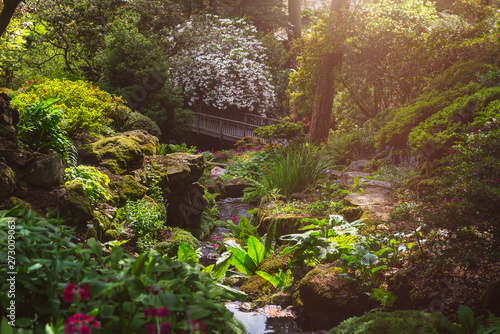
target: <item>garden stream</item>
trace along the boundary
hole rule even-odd
[[[261,334],[274,333],[278,334],[293,333],[303,333],[296,325],[294,319],[294,314],[288,310],[282,310],[280,306],[270,305],[256,309],[250,308],[250,303],[234,302],[227,302],[226,308],[234,313],[235,318],[244,324],[248,334]],[[248,211],[255,207],[247,203],[242,202],[240,198],[228,198],[217,202],[217,206],[220,212],[220,220],[225,221],[230,220],[235,216],[239,218],[244,216],[251,220],[251,215]],[[224,236],[224,234],[229,233],[229,229],[220,228],[216,228],[209,237],[203,246],[203,254],[214,262],[219,255],[214,251],[214,247]]]

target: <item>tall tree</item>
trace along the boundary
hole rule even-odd
[[[3,7],[0,13],[0,36],[2,36],[6,29],[11,19],[14,14],[17,7],[23,0],[4,0],[3,3]]]
[[[309,142],[318,143],[327,139],[331,123],[331,117],[335,93],[334,82],[335,76],[334,71],[335,67],[339,67],[342,59],[342,53],[339,49],[333,48],[321,57],[321,62],[319,70],[316,91],[316,95],[311,118],[311,125],[308,137]],[[349,5],[348,0],[332,0],[330,11],[330,18],[335,22],[340,23],[342,16],[342,10]],[[333,45],[335,41],[324,41]],[[336,38],[333,33],[331,38]]]

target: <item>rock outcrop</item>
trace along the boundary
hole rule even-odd
[[[123,175],[139,168],[143,165],[145,156],[156,154],[159,149],[159,143],[158,138],[151,135],[143,130],[134,130],[115,136],[96,141],[96,142],[84,145],[80,149],[80,155],[84,161],[93,164],[97,164],[105,167],[116,174]]]
[[[354,316],[360,316],[369,311],[376,306],[375,302],[369,298],[366,294],[359,290],[359,284],[341,277],[339,273],[340,269],[330,265],[319,265],[308,273],[299,283],[299,293],[300,303],[302,304],[303,312],[310,329],[315,330],[331,328],[343,321]]]

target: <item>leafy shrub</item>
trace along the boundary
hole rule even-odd
[[[189,147],[184,143],[180,144],[160,144],[159,155],[164,155],[179,152],[183,152],[192,154],[197,153],[198,150],[197,150],[196,146],[191,146]]]
[[[355,129],[346,134],[340,134],[336,135],[331,133],[328,138],[327,150],[329,155],[336,164],[348,165],[352,161],[369,156],[371,154],[375,151],[375,134],[373,131],[363,128]]]
[[[58,98],[54,105],[63,110],[65,114],[66,123],[63,128],[68,134],[69,138],[75,138],[79,135],[86,134],[93,136],[97,136],[102,132],[106,132],[112,121],[110,118],[115,111],[117,107],[123,105],[123,101],[116,97],[95,87],[90,83],[83,81],[72,81],[68,80],[52,79],[26,87],[20,89],[11,103],[19,109],[24,110],[30,103],[51,98]]]
[[[157,124],[149,117],[138,112],[131,112],[126,120],[124,125],[123,130],[127,131],[134,130],[145,130],[152,135],[161,138],[161,130]]]
[[[72,243],[72,230],[62,225],[60,220],[39,218],[33,213],[15,208],[8,211],[0,211],[0,254],[7,260],[9,239],[15,240],[16,258],[16,328],[27,330],[34,330],[38,333],[45,333],[46,324],[55,333],[62,333],[68,323],[72,324],[76,316],[92,324],[97,324],[103,333],[145,333],[160,326],[169,322],[173,333],[187,332],[191,328],[203,329],[208,333],[244,333],[241,326],[223,304],[222,300],[233,299],[235,295],[215,284],[213,279],[197,263],[173,261],[153,251],[146,252],[135,258],[124,253],[120,246],[113,247],[108,255],[104,256],[101,244],[92,238],[86,241],[87,246]],[[8,272],[6,265],[0,269],[2,300],[6,300],[9,289]],[[2,303],[0,317],[7,315],[6,305]],[[14,225],[15,233],[11,239],[7,231]]]
[[[453,145],[456,141],[463,140],[469,124],[476,118],[481,118],[485,121],[492,118],[497,117],[500,111],[500,102],[495,100],[500,100],[500,87],[492,87],[483,89],[472,95],[459,98],[454,101],[453,104],[435,113],[417,126],[410,133],[408,139],[409,144],[412,150],[422,152],[434,158],[440,157],[449,150],[449,147]]]
[[[163,226],[165,221],[165,211],[164,207],[160,207],[155,203],[149,203],[144,199],[142,199],[134,202],[128,201],[125,207],[125,216],[139,241],[138,242],[139,248],[142,250],[152,249],[154,245],[154,241],[159,231]]]
[[[146,37],[138,31],[138,17],[132,15],[114,20],[111,33],[105,37],[106,47],[97,57],[99,63],[102,67],[102,74],[99,84],[105,89],[116,94],[122,95],[132,109],[152,119],[160,128],[163,135],[168,139],[182,139],[191,129],[194,117],[191,112],[181,109],[183,101],[179,91],[174,89],[169,82],[167,75],[169,73],[163,53],[155,39]],[[156,128],[150,124],[146,130]],[[148,123],[144,118],[140,124]]]
[[[107,200],[111,199],[111,193],[108,185],[110,181],[107,175],[102,173],[94,167],[90,166],[81,166],[66,168],[65,173],[65,185],[82,184],[85,195],[93,202],[96,203],[102,200]]]
[[[57,102],[57,99],[50,99],[46,101],[42,100],[41,101],[28,104],[20,113],[20,117],[18,125],[19,140],[32,149],[36,150],[41,149],[52,149],[61,154],[68,163],[75,165],[76,161],[77,151],[70,139],[67,138],[66,132],[63,128],[65,124],[64,112],[60,109],[53,110],[52,105]]]
[[[438,333],[439,323],[439,319],[436,315],[414,310],[403,310],[403,311],[371,313],[367,313],[360,317],[354,317],[344,321],[329,331],[329,334],[370,334],[379,333],[396,334],[408,332],[409,333]]]
[[[424,216],[427,222],[432,226],[439,228],[447,228],[455,231],[461,227],[474,226],[481,229],[498,229],[498,204],[500,200],[500,161],[498,152],[500,145],[500,126],[499,119],[494,118],[480,126],[473,123],[471,124],[465,141],[456,145],[452,150],[452,152],[441,160],[444,165],[429,188],[424,195],[425,199]]]
[[[303,122],[284,122],[258,128],[254,130],[254,134],[262,138],[271,140],[273,142],[282,142],[301,141],[305,140],[306,136],[305,131],[305,126]]]
[[[391,111],[390,119],[385,126],[378,131],[376,137],[376,148],[381,151],[386,147],[404,148],[404,146],[408,141],[408,136],[413,128],[437,112],[451,105],[455,99],[463,96],[472,94],[478,90],[478,84],[472,83],[465,86],[460,86],[438,94],[432,90],[419,96],[414,104],[409,105],[396,110]]]

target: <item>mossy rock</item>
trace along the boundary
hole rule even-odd
[[[106,231],[110,230],[112,227],[112,223],[110,219],[107,215],[102,213],[98,211],[94,211],[93,213],[94,219],[94,231],[93,229],[94,234],[93,236],[100,241],[104,241],[113,240],[115,239],[106,239]]]
[[[61,217],[65,220],[67,225],[80,225],[86,223],[94,218],[92,203],[84,194],[82,184],[76,184],[74,185],[62,187],[59,202],[60,203],[58,209]]]
[[[243,285],[241,285],[240,290],[244,292],[248,295],[248,299],[252,301],[253,300],[257,300],[261,298],[265,297],[277,291],[277,289],[268,281],[257,275],[253,275],[247,279]]]
[[[142,199],[146,194],[148,189],[144,186],[139,183],[134,177],[130,175],[126,175],[120,182],[116,182],[109,186],[114,190],[115,194],[112,199],[113,203],[120,207],[125,205],[128,200],[135,201]]]
[[[0,164],[0,199],[9,197],[15,190],[17,181],[16,179],[16,175],[12,168],[11,168],[5,164],[1,163]]]
[[[301,227],[307,225],[307,223],[302,223],[301,220],[305,218],[309,218],[309,216],[293,214],[288,214],[277,216],[268,216],[266,210],[262,208],[256,208],[253,213],[252,225],[257,226],[257,230],[260,235],[264,235],[267,232],[273,221],[276,221],[276,231],[275,238],[279,245],[281,243],[279,238],[284,235],[295,233],[298,233]]]
[[[376,307],[376,303],[367,296],[360,288],[358,283],[340,276],[341,270],[331,265],[319,265],[308,273],[299,283],[300,300],[303,305],[303,315],[308,325],[311,330],[323,330],[328,329],[353,316],[360,316],[366,312]]]
[[[177,255],[178,248],[182,242],[186,242],[194,248],[196,249],[200,247],[200,241],[197,239],[189,232],[180,228],[170,227],[165,227],[159,234],[157,238],[157,242],[155,248],[159,251],[169,256],[173,256]]]
[[[203,184],[203,185],[207,190],[210,194],[217,194],[217,199],[224,198],[226,197],[226,191],[223,185],[223,180],[219,177],[216,178],[208,181],[204,183]]]
[[[329,334],[393,334],[410,333],[417,334],[438,333],[439,323],[439,317],[435,314],[431,314],[415,310],[400,310],[392,312],[368,313],[360,317],[355,317],[348,319],[329,331]]]
[[[83,159],[91,163],[96,163],[106,167],[114,173],[122,175],[139,168],[143,165],[145,155],[153,155],[157,153],[159,149],[159,142],[157,138],[149,134],[143,130],[133,130],[114,137],[107,138],[82,146],[80,152]]]
[[[39,212],[34,209],[31,204],[23,200],[13,196],[11,196],[6,200],[2,202],[1,201],[0,210],[8,210],[14,207],[18,206],[23,209],[27,211],[31,211],[35,212],[38,216],[42,217],[43,215]]]
[[[348,222],[352,222],[362,218],[364,213],[364,210],[360,207],[352,206],[348,206],[350,207],[346,207],[339,211],[339,215],[341,215],[344,219],[344,220]]]

